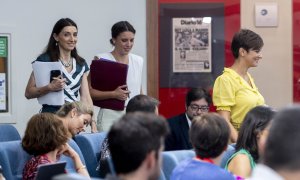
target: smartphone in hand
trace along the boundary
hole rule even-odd
[[[54,78],[58,77],[62,75],[62,72],[59,70],[51,70],[50,73],[50,82],[52,82],[53,78]]]

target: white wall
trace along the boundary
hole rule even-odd
[[[110,28],[116,22],[122,20],[127,20],[136,28],[135,45],[132,52],[140,55],[146,59],[146,0],[90,0],[86,1],[78,0],[53,0],[49,1],[29,0],[24,1],[12,0],[0,0],[1,11],[0,20],[0,32],[8,30],[12,31],[11,64],[11,88],[13,116],[9,117],[11,121],[15,121],[17,129],[23,135],[28,119],[41,108],[36,99],[28,100],[23,96],[28,79],[32,70],[31,63],[42,51],[47,43],[54,24],[59,18],[68,17],[72,19],[77,23],[79,31],[78,49],[80,54],[90,63],[95,54],[108,51],[112,48],[109,42],[110,37]],[[146,71],[144,71],[144,83],[143,88],[146,93]],[[7,118],[0,114],[0,122],[7,122]]]
[[[253,68],[249,71],[254,78],[257,86],[264,97],[267,104],[275,108],[279,108],[293,102],[293,94],[292,77],[293,73],[292,64],[293,61],[292,56],[292,0],[250,0],[241,0],[241,27],[250,29],[261,35],[265,44],[263,48],[263,59],[259,63],[258,68]],[[256,2],[278,2],[278,27],[267,28],[255,27],[254,7]]]

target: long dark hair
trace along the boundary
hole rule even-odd
[[[73,26],[77,28],[75,29],[78,29],[76,23],[72,20],[68,18],[61,18],[61,19],[57,21],[53,28],[52,32],[50,36],[48,44],[45,49],[43,53],[45,53],[49,55],[52,62],[58,61],[60,54],[59,48],[56,43],[57,43],[53,36],[54,34],[58,34],[57,35],[61,32],[64,27],[69,26]],[[83,58],[78,55],[76,47],[71,51],[71,57],[73,57],[75,58],[77,63],[81,65],[84,65],[82,64],[86,61]]]
[[[248,151],[256,162],[257,162],[259,158],[257,140],[257,135],[265,129],[269,124],[269,123],[273,118],[276,112],[269,107],[265,106],[257,106],[249,111],[245,117],[240,129],[236,145],[236,151],[239,151],[240,149],[244,149]]]

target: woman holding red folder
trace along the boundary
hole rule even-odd
[[[99,59],[102,58],[116,62],[122,63],[128,65],[128,71],[126,84],[118,87],[113,91],[100,91],[92,88],[89,81],[89,86],[92,99],[95,100],[116,99],[124,101],[126,106],[130,98],[136,95],[141,94],[143,61],[143,58],[134,54],[130,53],[131,50],[134,44],[135,29],[129,22],[125,21],[121,21],[114,24],[111,29],[111,37],[110,42],[114,47],[113,51],[111,52],[99,54],[95,56],[95,59]],[[113,122],[120,118],[126,111],[118,111],[110,109],[100,108],[97,119],[97,127],[98,131],[108,131]],[[109,78],[109,75],[106,76]]]

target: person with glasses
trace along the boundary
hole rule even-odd
[[[167,137],[165,141],[165,149],[166,151],[177,150],[192,149],[192,146],[189,139],[189,131],[192,121],[195,117],[200,116],[208,112],[209,112],[209,107],[211,103],[211,97],[210,95],[205,89],[201,88],[193,88],[187,93],[186,98],[186,111],[183,113],[169,119],[167,121],[169,125],[170,129],[170,133]]]
[[[252,77],[248,71],[249,68],[256,67],[262,58],[262,54],[261,51],[264,44],[263,40],[259,35],[252,31],[247,29],[242,29],[235,34],[232,40],[231,45],[231,50],[235,60],[232,66],[224,69],[223,74],[220,75],[215,81],[213,89],[213,103],[216,107],[216,111],[225,118],[231,130],[231,136],[230,140],[234,144],[237,140],[239,130],[244,118],[248,111],[257,106],[265,104],[264,98],[259,92],[256,86]]]

